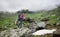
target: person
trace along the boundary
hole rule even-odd
[[[22,28],[23,21],[24,17],[24,13],[22,11],[18,16],[18,28]]]

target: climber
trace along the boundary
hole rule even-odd
[[[17,19],[18,27],[18,28],[22,28],[23,21],[24,17],[24,12],[20,12],[20,14],[18,16],[18,21]]]

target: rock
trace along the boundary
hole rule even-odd
[[[36,31],[39,30],[41,30],[45,28],[46,26],[45,22],[41,22],[37,24]]]
[[[28,34],[32,31],[27,28],[22,28],[20,29],[12,29],[3,31],[0,33],[0,37],[18,37],[25,36],[30,35]]]
[[[60,29],[56,29],[58,30],[53,33],[53,37],[60,37]]]
[[[35,22],[35,20],[33,19],[27,18],[26,17],[23,21],[31,23],[31,22]]]
[[[38,25],[34,23],[36,22],[32,22],[31,24],[30,22],[29,29],[33,31],[31,31],[32,33],[36,31],[37,26]]]
[[[55,25],[60,25],[60,22],[59,22]]]
[[[49,19],[48,18],[44,18],[40,21],[49,21]]]
[[[57,20],[60,20],[60,18],[57,18]]]
[[[41,27],[45,28],[46,24],[45,22],[41,22],[37,24],[39,26],[37,27]]]

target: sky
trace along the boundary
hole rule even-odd
[[[0,11],[5,11],[14,12],[19,10],[26,9],[33,11],[42,10],[51,10],[57,8],[60,4],[60,0],[0,0]]]

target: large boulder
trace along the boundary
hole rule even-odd
[[[39,22],[41,23],[37,23],[37,27],[36,30],[40,30],[45,28],[46,27],[46,23],[44,22]]]
[[[41,22],[37,24],[39,26],[37,27],[41,27],[45,28],[46,24],[45,22]]]

